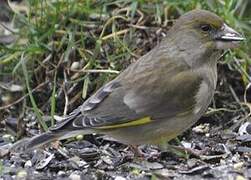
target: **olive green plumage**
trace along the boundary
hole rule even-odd
[[[107,134],[124,143],[132,144],[132,145],[157,143],[163,140],[169,140],[177,136],[196,122],[205,112],[213,96],[216,87],[217,75],[216,63],[223,50],[230,47],[234,47],[237,43],[235,43],[244,39],[238,33],[224,24],[223,20],[213,13],[203,10],[193,10],[180,17],[160,44],[132,64],[116,78],[105,85],[62,121],[52,128],[46,133],[33,138],[27,143],[27,148],[33,148],[39,145],[58,139],[66,138],[81,133],[85,134],[90,133],[96,133]]]

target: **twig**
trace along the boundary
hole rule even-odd
[[[228,86],[233,97],[237,103],[240,103],[240,100],[236,94],[232,86],[230,85],[228,85]]]
[[[66,86],[67,80],[67,76],[65,70],[64,72],[64,78],[63,87],[62,88],[64,93],[65,99],[65,104],[63,113],[64,117],[67,113],[68,109],[69,100],[66,89],[65,84]]]
[[[123,30],[119,30],[121,31],[114,32],[101,38],[102,40],[106,40],[110,38],[114,38],[113,37],[127,33],[129,30],[130,29],[125,29]]]
[[[100,37],[98,38],[103,39],[104,37],[103,36],[108,25],[114,21],[116,19],[122,19],[126,21],[128,21],[128,19],[122,16],[114,16],[109,19],[107,21],[103,27],[101,34],[100,32]]]
[[[7,105],[3,106],[0,107],[0,110],[3,110],[9,108],[14,105],[17,104],[27,97],[29,94],[28,93],[26,94],[20,98],[13,102]],[[44,82],[40,84],[31,91],[33,93],[35,91],[48,83],[48,81],[46,82]]]

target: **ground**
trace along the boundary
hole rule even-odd
[[[249,13],[250,3],[246,1],[200,1],[196,0],[186,1],[161,1],[154,3],[146,1],[79,1],[75,4],[68,1],[45,1],[41,3],[37,1],[21,1],[23,4],[13,4],[12,0],[9,8],[7,1],[0,1],[2,10],[0,14],[1,25],[0,44],[0,122],[0,175],[2,179],[114,179],[118,180],[129,179],[233,179],[241,180],[251,178],[251,153],[250,96],[250,38],[251,31],[249,19],[251,15]],[[26,153],[19,151],[9,151],[15,142],[21,142],[43,131],[55,123],[53,117],[66,115],[79,105],[102,85],[110,80],[129,65],[151,49],[163,39],[177,17],[193,8],[201,8],[213,11],[222,17],[226,22],[245,36],[246,40],[241,47],[234,51],[226,51],[218,63],[218,80],[216,93],[207,113],[191,128],[175,139],[170,142],[166,151],[154,146],[140,146],[139,148],[145,155],[139,157],[133,148],[101,135],[85,135],[59,142],[55,142],[42,148]]]

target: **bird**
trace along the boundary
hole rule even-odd
[[[241,41],[245,39],[242,35],[226,24],[219,16],[212,12],[200,9],[194,9],[180,16],[169,30],[166,35],[158,45],[130,65],[115,78],[100,88],[83,103],[46,132],[31,138],[26,145],[26,149],[34,149],[53,141],[60,140],[75,136],[81,134],[89,134],[94,133],[107,135],[122,143],[135,146],[144,144],[157,145],[163,141],[167,142],[176,137],[192,126],[206,112],[215,92],[217,81],[217,61],[225,50],[238,47]]]

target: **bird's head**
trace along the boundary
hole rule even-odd
[[[177,21],[173,27],[172,30],[173,33],[178,34],[175,36],[180,38],[175,39],[185,46],[196,46],[200,43],[205,45],[209,48],[217,50],[227,49],[237,47],[240,41],[243,41],[244,39],[239,33],[227,25],[220,17],[215,14],[205,10],[193,10],[181,16]]]

